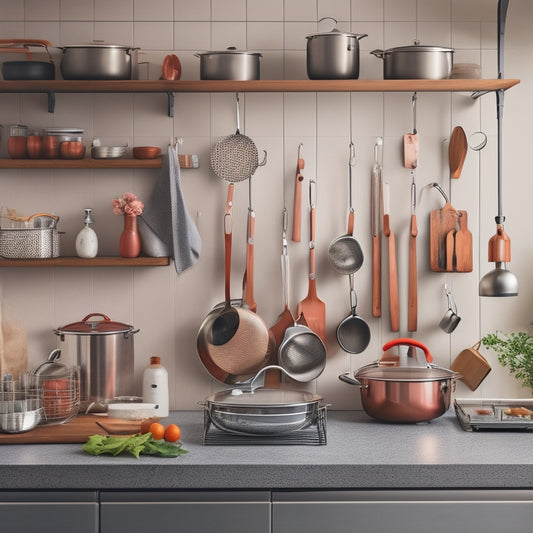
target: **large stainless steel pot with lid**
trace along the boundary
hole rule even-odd
[[[393,48],[386,50],[377,49],[369,53],[377,57],[383,59],[384,65],[383,70],[385,79],[449,79],[452,71],[454,49],[446,47],[422,45],[416,43],[411,46],[405,46]]]
[[[80,367],[80,397],[82,411],[106,411],[108,402],[117,397],[134,395],[134,334],[140,330],[120,322],[113,321],[103,313],[91,313],[80,321],[69,324],[55,330],[58,340],[58,347],[70,365]]]
[[[339,375],[340,380],[360,387],[362,405],[367,414],[376,419],[389,422],[413,423],[428,421],[439,417],[448,410],[456,380],[462,376],[458,373],[432,364],[432,357],[426,346],[416,340],[407,338],[398,338],[382,346],[384,353],[379,361],[365,366],[356,371],[353,379],[346,374]]]
[[[359,75],[359,40],[367,36],[367,34],[358,34],[347,32],[342,32],[335,28],[331,31],[313,34],[307,36],[307,71],[309,79],[357,79]],[[324,20],[331,20],[337,23],[336,20],[330,17],[325,17],[320,19],[319,23]]]

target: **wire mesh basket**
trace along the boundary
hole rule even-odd
[[[59,257],[60,253],[60,233],[54,228],[2,228],[0,231],[0,256],[9,259],[29,259],[52,258]]]
[[[42,422],[48,424],[60,424],[68,422],[78,414],[80,406],[80,379],[79,368],[73,367],[68,369],[64,376],[58,377],[40,377],[39,384],[42,394],[43,405],[46,419]]]

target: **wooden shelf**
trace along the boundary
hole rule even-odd
[[[0,159],[0,169],[103,169],[140,168],[161,168],[163,160],[159,157],[154,159],[133,159],[129,158],[105,159],[96,159],[88,158],[67,160],[69,159],[9,159],[11,158]]]
[[[125,257],[98,257],[87,259],[76,257],[61,257],[49,259],[4,259],[0,258],[0,268],[5,267],[131,267],[154,266],[168,266],[170,263],[170,257],[148,257],[142,256],[135,258],[126,258]]]
[[[64,80],[0,81],[0,92],[47,92],[68,93],[161,92],[165,93],[182,92],[188,93],[211,92],[215,93],[222,92],[412,92],[417,91],[462,92],[495,91],[499,89],[508,89],[519,83],[519,79],[447,79],[445,80],[257,80],[245,81],[223,80],[180,80],[176,81],[156,80],[95,80],[82,81]]]

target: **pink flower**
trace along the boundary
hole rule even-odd
[[[125,214],[138,216],[143,213],[144,204],[140,201],[138,199],[136,195],[132,193],[124,193],[121,198],[117,199],[113,199],[111,203],[114,214],[119,215]]]

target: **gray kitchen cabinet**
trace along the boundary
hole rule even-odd
[[[305,492],[298,491],[274,492],[272,499],[272,533],[346,533],[350,532],[377,533],[428,533],[531,533],[533,529],[533,490],[407,490],[381,491],[327,491]]]
[[[169,491],[113,492],[103,491],[100,495],[100,533],[145,533],[149,531],[178,531],[182,533],[271,533],[271,507],[269,491],[213,491],[183,492]]]
[[[75,492],[65,491],[19,491],[4,492],[0,491],[0,532],[5,533],[98,533],[99,521],[99,510],[97,493],[92,491]]]

